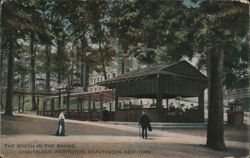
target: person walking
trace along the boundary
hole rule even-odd
[[[58,129],[57,130],[56,135],[59,136],[65,136],[65,123],[64,122],[65,118],[64,113],[64,109],[62,108],[58,119],[59,119]]]
[[[142,135],[141,135],[143,139],[147,139],[147,130],[148,128],[151,132],[152,129],[151,129],[149,116],[143,111],[142,110],[142,114],[140,118],[139,125],[139,127],[140,125],[142,129],[141,132],[142,130]]]

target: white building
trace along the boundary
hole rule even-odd
[[[100,82],[104,81],[105,80],[104,77],[103,73],[98,73],[95,71],[93,71],[90,75],[89,73],[88,87],[88,91],[90,92],[94,92],[99,91],[107,89],[106,88],[102,86],[98,86],[97,83]],[[109,68],[107,68],[106,71],[107,75],[107,79],[111,79],[117,76],[117,69]]]

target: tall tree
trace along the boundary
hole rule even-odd
[[[46,68],[46,81],[45,88],[46,92],[50,92],[50,86],[51,74],[50,76],[51,72],[51,47],[48,45],[47,44],[45,48],[46,60],[45,66]]]
[[[118,66],[120,73],[124,74],[126,65],[126,60],[129,55],[128,50],[130,45],[132,45],[136,39],[142,35],[142,31],[137,29],[138,28],[134,27],[141,24],[141,20],[140,20],[138,15],[139,13],[137,4],[136,6],[137,1],[138,0],[135,0],[131,1],[114,1],[110,7],[110,18],[109,27],[111,31],[111,37],[117,40],[117,45],[118,51],[117,55],[118,61]]]
[[[12,115],[13,103],[12,97],[13,95],[13,86],[14,62],[14,54],[16,42],[14,37],[14,33],[11,31],[9,31],[9,37],[7,38],[8,44],[8,70],[7,81],[8,81],[7,85],[6,100],[5,115]]]
[[[34,1],[21,3],[20,6],[28,15],[26,19],[26,20],[29,25],[30,26],[23,27],[23,30],[27,33],[30,38],[30,54],[31,58],[30,64],[31,72],[31,80],[32,100],[32,106],[31,110],[36,110],[37,108],[35,94],[36,96],[36,66],[35,68],[36,62],[36,57],[35,46],[37,41],[39,40],[42,42],[50,43],[45,40],[49,40],[47,28],[47,23],[45,23],[42,13],[43,6],[47,3],[45,2],[40,0],[36,0]]]
[[[8,90],[6,98],[6,111],[10,116],[12,113],[12,95],[13,83],[11,83],[13,80],[13,67],[15,63],[13,63],[14,52],[16,47],[15,46],[19,43],[16,43],[17,39],[22,39],[27,41],[27,36],[31,37],[29,41],[30,43],[30,51],[32,60],[31,64],[32,68],[31,78],[33,78],[33,82],[34,84],[34,69],[35,71],[34,64],[35,66],[34,59],[34,42],[37,37],[46,36],[46,31],[44,31],[44,24],[41,18],[40,13],[40,5],[45,1],[35,0],[31,2],[24,0],[20,1],[14,0],[12,1],[6,1],[3,5],[2,21],[3,23],[3,38],[1,39],[6,39],[6,42],[9,48],[8,54],[9,52],[8,75]],[[35,100],[33,94],[33,101],[32,110],[36,110]],[[35,87],[33,83],[33,93],[34,95],[34,87]],[[12,11],[15,10],[15,12]]]
[[[191,58],[198,55],[203,62],[203,67],[207,67],[209,82],[208,86],[209,96],[209,107],[207,135],[207,146],[214,149],[221,150],[225,149],[224,137],[223,100],[223,89],[225,77],[224,68],[229,68],[233,70],[245,71],[246,67],[243,57],[247,58],[246,38],[248,25],[248,5],[237,2],[199,1],[188,7],[181,1],[164,1],[160,7],[155,13],[155,15],[147,11],[146,18],[143,22],[143,32],[145,41],[143,43],[149,48],[155,49],[162,48],[164,57],[163,60],[178,61],[184,56]],[[148,58],[138,58],[145,61],[154,57],[150,57]],[[242,66],[237,67],[237,64],[231,64],[236,61]],[[143,49],[138,54],[146,53]],[[238,24],[232,26],[231,23]],[[232,61],[228,60],[233,57]],[[188,4],[192,4],[190,0]],[[232,71],[228,73],[236,73]],[[234,52],[240,52],[238,54]]]
[[[52,67],[55,72],[56,72],[57,76],[57,84],[62,83],[65,79],[67,75],[70,61],[68,57],[68,51],[67,53],[66,48],[68,37],[68,33],[67,29],[69,21],[68,21],[67,17],[69,13],[70,12],[65,12],[65,7],[67,7],[67,1],[52,1],[52,5],[51,22],[51,31],[52,31],[55,38],[54,42],[56,46],[56,54],[54,54],[53,58],[54,62],[53,60],[54,65]]]
[[[13,95],[13,86],[14,66],[14,57],[16,41],[17,29],[17,24],[12,21],[12,17],[13,18],[17,15],[14,13],[10,11],[17,8],[16,4],[15,3],[7,1],[3,2],[5,3],[1,3],[2,7],[1,28],[2,26],[1,34],[2,32],[1,40],[2,44],[6,46],[5,49],[7,50],[8,56],[8,66],[7,85],[6,98],[5,111],[5,115],[12,115],[13,103],[12,97]],[[1,51],[3,51],[4,48],[3,47]]]
[[[51,50],[53,43],[53,38],[54,40],[52,29],[52,20],[53,6],[53,2],[52,0],[48,0],[45,2],[41,3],[40,7],[41,13],[41,17],[43,20],[45,24],[44,32],[41,37],[40,39],[41,43],[45,45],[45,50],[44,52],[46,57],[45,58],[44,66],[45,68],[46,79],[45,90],[46,92],[50,92],[50,88],[51,72],[52,72],[51,65],[51,59],[52,55],[51,54]],[[45,35],[47,36],[44,36]]]
[[[223,116],[224,112],[223,107],[223,80],[225,79],[224,68],[224,52],[232,50],[232,46],[237,47],[244,48],[238,43],[246,38],[248,27],[248,6],[240,2],[203,2],[200,7],[200,16],[202,16],[203,22],[202,26],[197,30],[196,41],[201,41],[198,43],[199,47],[203,47],[202,50],[207,53],[208,59],[208,75],[209,81],[208,92],[209,102],[208,117],[207,140],[207,146],[216,149],[221,150],[225,150],[224,135],[224,121]],[[238,25],[231,26],[232,22]]]
[[[35,97],[36,93],[35,95],[36,91],[36,72],[35,68],[36,70],[35,66],[36,56],[34,48],[35,36],[35,35],[32,31],[30,34],[30,54],[31,58],[29,59],[31,59],[30,64],[30,70],[31,68],[30,73],[31,82],[32,98],[32,106],[31,110],[36,110],[36,99]]]
[[[1,112],[3,109],[3,105],[4,107],[3,100],[3,85],[4,79],[3,80],[4,76],[3,78],[4,74],[3,76],[4,71],[3,68],[4,70],[3,63],[4,57],[4,53],[2,49],[2,6],[4,2],[4,0],[1,0],[0,3],[0,100]]]
[[[70,2],[64,2],[67,3],[68,9],[70,5],[70,7],[68,15],[68,20],[69,20],[71,24],[69,28],[70,28],[73,42],[73,47],[78,49],[75,49],[76,59],[76,65],[77,73],[80,77],[80,84],[83,88],[84,91],[87,91],[89,69],[90,71],[89,63],[87,63],[87,53],[89,52],[90,48],[88,41],[89,32],[90,24],[91,19],[89,11],[87,8],[87,3],[89,2],[83,2],[82,0],[82,2],[78,4]],[[72,67],[73,69],[73,64]]]
[[[76,65],[77,71],[80,77],[80,84],[86,92],[87,89],[88,77],[89,72],[93,70],[100,70],[107,78],[106,71],[106,66],[112,61],[108,59],[111,59],[114,55],[114,51],[109,43],[107,25],[108,16],[107,15],[107,5],[108,5],[106,1],[82,1],[77,4],[71,1],[64,1],[62,7],[62,8],[66,7],[65,9],[61,9],[64,11],[63,13],[70,23],[68,29],[71,34],[72,40],[74,41],[72,45],[75,49],[76,61]],[[97,45],[99,47],[94,49],[93,45]],[[63,10],[68,10],[67,13]]]

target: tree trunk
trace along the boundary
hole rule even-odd
[[[104,56],[102,50],[101,44],[101,40],[99,40],[99,49],[101,57],[101,62],[103,74],[105,80],[107,80],[107,74],[105,65],[105,61]]]
[[[35,82],[36,82],[35,73],[35,59],[34,44],[35,37],[34,33],[31,33],[30,38],[30,45],[31,61],[31,80],[32,84],[31,82],[32,90],[32,106],[31,110],[33,111],[37,110],[36,101],[35,95],[36,91]]]
[[[107,81],[107,75],[106,68],[103,60],[102,65],[102,69],[105,81],[106,79]]]
[[[126,46],[125,48],[123,48],[122,60],[121,67],[122,72],[121,70],[122,74],[126,73],[125,72],[125,62],[126,58],[125,60],[125,55],[127,55],[128,48]]]
[[[7,84],[6,100],[5,115],[7,115],[11,116],[13,111],[13,83],[14,67],[14,58],[15,42],[14,44],[15,40],[13,39],[11,39],[7,42],[9,43],[8,48],[9,52],[8,50],[8,72],[7,79],[8,77]]]
[[[58,84],[62,83],[63,79],[63,72],[66,70],[62,70],[61,66],[63,61],[62,62],[62,57],[64,54],[64,42],[65,44],[64,40],[65,40],[63,36],[61,34],[61,36],[57,38],[57,53],[56,51],[57,55],[56,53],[57,59],[57,65],[56,63],[57,69],[56,67],[57,73],[57,82]]]
[[[248,70],[247,68],[248,72],[248,84],[250,84],[250,56],[248,53]],[[248,35],[247,40],[248,38],[247,42],[248,40],[248,50],[250,47],[250,20],[248,20]],[[250,7],[248,10],[249,15],[248,13],[248,17],[250,17]]]
[[[0,4],[0,99],[1,113],[3,110],[3,53],[1,45],[2,47],[2,17],[1,19],[2,15],[2,7],[3,1],[1,1]]]
[[[89,72],[89,68],[87,64],[86,57],[87,59],[86,52],[85,48],[87,47],[87,43],[85,37],[82,37],[81,42],[81,47],[82,59],[81,64],[82,62],[81,67],[81,86],[83,87],[83,91],[87,91],[88,84]]]
[[[76,78],[77,83],[80,83],[79,76],[80,72],[79,59],[80,61],[79,56],[79,51],[80,50],[76,49],[76,68],[77,80]]]
[[[118,74],[121,75],[119,74],[124,74],[125,70],[125,61],[124,56],[125,52],[124,47],[123,48],[121,41],[120,43],[120,39],[118,39]]]
[[[57,82],[58,84],[62,83],[61,78],[61,74],[62,73],[58,72],[57,77]]]
[[[45,88],[46,92],[48,92],[49,94],[50,90],[50,51],[51,49],[49,45],[46,45],[45,51],[46,55],[46,66],[45,64],[46,70],[46,83]]]
[[[213,149],[220,150],[225,150],[226,148],[224,141],[224,124],[223,113],[224,115],[223,106],[223,64],[224,56],[223,47],[222,49],[218,51],[214,51],[209,53],[209,84],[209,88],[208,86],[209,91],[208,100],[209,98],[208,117],[207,137],[207,141],[206,145],[211,148]]]
[[[72,46],[72,50],[71,54],[72,52],[71,57],[71,64],[70,77],[70,85],[73,85],[74,71],[74,63],[75,55],[75,51],[74,46],[75,48],[75,43],[74,42]]]
[[[21,73],[21,88],[24,88],[25,84],[25,73],[23,73],[25,72]],[[24,106],[25,102],[24,104],[25,100],[25,93],[23,93],[22,96],[21,111],[24,112]]]
[[[20,84],[21,88],[24,88],[24,83],[25,77],[25,73],[21,73],[21,86]]]
[[[3,79],[4,81],[3,76],[3,52],[1,48],[1,46],[0,47],[0,53],[1,51],[0,58],[0,101],[1,111],[3,111]],[[1,41],[0,44],[1,45]]]
[[[82,82],[83,91],[85,91],[86,93],[88,85],[89,73],[89,68],[87,64],[82,64],[82,72],[81,72],[83,75],[83,84]]]
[[[121,69],[121,73],[124,74],[125,70],[125,60],[123,56],[122,58]]]
[[[74,71],[74,67],[73,62],[72,60],[71,65],[70,78],[70,85],[73,85]]]

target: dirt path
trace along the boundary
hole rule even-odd
[[[149,157],[147,158],[171,157],[227,157],[231,156],[238,157],[248,156],[249,142],[235,139],[234,138],[246,133],[241,131],[238,133],[230,129],[226,143],[229,151],[222,152],[209,149],[204,146],[206,139],[204,130],[198,129],[193,130],[194,133],[201,133],[196,135],[191,134],[190,130],[187,131],[178,129],[174,130],[174,129],[163,131],[154,130],[150,135],[148,140],[143,140],[138,137],[138,128],[122,125],[104,124],[100,122],[95,122],[68,120],[66,122],[66,132],[67,136],[63,137],[57,137],[53,135],[55,132],[57,125],[57,120],[58,119],[38,116],[19,115],[11,118],[3,118],[1,125],[2,130],[1,143],[1,153],[8,157],[14,158],[18,157],[22,158],[37,157],[54,157],[100,157],[104,158],[115,157]]]

